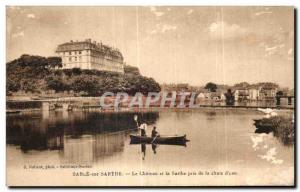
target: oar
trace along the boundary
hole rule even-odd
[[[158,135],[156,135],[152,141],[151,144],[155,141]]]

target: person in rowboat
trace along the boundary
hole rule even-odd
[[[147,125],[148,124],[144,123],[140,125],[139,128],[141,131],[141,136],[144,136],[142,137],[146,136],[146,133]]]
[[[156,126],[154,126],[152,131],[151,136],[153,138],[155,138],[159,136],[158,132],[156,130]]]

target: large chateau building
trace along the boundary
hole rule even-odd
[[[124,60],[122,55],[119,50],[108,46],[101,43],[97,43],[96,41],[92,42],[91,39],[87,39],[84,41],[72,41],[58,45],[56,52],[62,59],[63,69],[78,68],[85,69],[92,69],[124,73]]]

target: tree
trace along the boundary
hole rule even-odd
[[[47,89],[49,89],[54,90],[59,92],[60,91],[64,91],[69,89],[69,86],[65,83],[63,81],[60,77],[48,77],[46,80],[46,85]]]
[[[21,86],[22,90],[24,90],[26,92],[38,92],[37,87],[38,86],[37,81],[36,79],[25,79],[21,81]]]
[[[209,90],[211,92],[216,92],[217,88],[217,85],[214,83],[210,82],[206,84],[205,89]]]
[[[62,66],[62,59],[59,57],[49,57],[47,58],[48,66],[48,67],[53,68],[61,68]]]
[[[99,95],[99,90],[100,92],[99,86],[100,86],[99,82],[99,78],[95,77],[97,76],[93,76],[81,75],[83,76],[78,76],[74,78],[72,85],[71,83],[71,87],[74,91],[78,92],[83,91],[88,93],[88,95],[95,96]]]
[[[228,88],[227,93],[225,93],[226,101],[225,99],[226,105],[234,105],[235,99],[235,98],[230,88],[229,90]]]
[[[25,54],[23,55],[18,59],[12,62],[17,62],[18,64],[19,65],[23,67],[24,67],[28,66],[26,67],[41,68],[46,68],[48,66],[48,62],[46,58],[44,57],[38,56],[34,56]]]
[[[284,95],[283,91],[279,90],[281,91],[277,91],[276,94],[276,96],[283,96]]]
[[[20,82],[15,81],[11,78],[7,78],[6,87],[6,92],[15,92],[19,91],[19,90],[21,87],[19,83]]]
[[[78,75],[82,74],[82,72],[80,68],[72,68],[72,74],[74,75]]]
[[[62,70],[65,75],[71,77],[72,75],[72,70],[70,69],[64,69]]]
[[[140,75],[140,72],[138,68],[136,67],[131,66],[129,65],[125,65],[124,68],[125,75],[126,74]]]

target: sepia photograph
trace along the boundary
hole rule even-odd
[[[295,8],[291,6],[18,6],[6,6],[6,118],[6,186],[11,187],[60,187],[64,186],[87,187],[220,187],[296,187],[295,139],[295,46]]]

